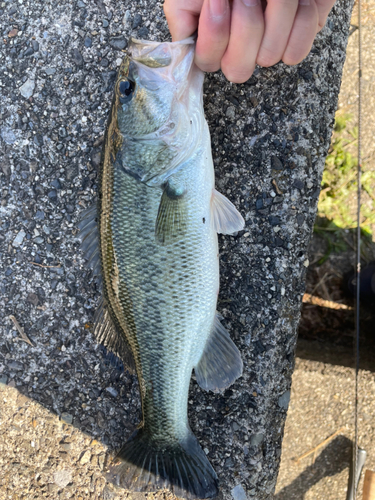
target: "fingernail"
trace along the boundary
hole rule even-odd
[[[261,2],[258,0],[242,0],[243,4],[248,7],[250,7],[258,5]]]
[[[305,6],[310,5],[310,0],[299,0],[299,5],[303,5]]]
[[[210,0],[209,3],[211,14],[214,17],[221,17],[226,13],[227,7],[227,0]]]

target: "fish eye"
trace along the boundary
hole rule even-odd
[[[118,87],[120,96],[119,99],[122,104],[130,102],[133,96],[135,88],[135,82],[132,81],[127,79],[123,79],[125,80],[121,80]]]

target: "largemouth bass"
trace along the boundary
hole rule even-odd
[[[181,42],[165,43],[131,40],[129,54],[121,64],[116,82],[113,102],[105,136],[101,163],[97,213],[90,209],[80,224],[84,250],[96,272],[99,266],[103,289],[103,301],[96,320],[95,334],[97,339],[131,365],[131,351],[139,381],[142,404],[143,420],[134,434],[122,448],[108,477],[114,484],[135,491],[154,491],[167,487],[178,496],[189,498],[204,498],[216,496],[218,489],[217,476],[189,426],[187,415],[189,382],[194,368],[198,385],[207,390],[222,391],[242,374],[242,361],[238,350],[219,321],[216,310],[219,287],[218,233],[230,234],[243,229],[244,221],[232,203],[214,189],[214,174],[208,126],[204,116],[202,91],[204,74],[194,65],[194,38],[189,38]]]

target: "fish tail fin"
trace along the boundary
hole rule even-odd
[[[114,463],[106,477],[108,481],[118,486],[132,491],[143,492],[153,492],[166,488],[173,492],[176,496],[190,499],[203,498],[210,498],[216,496],[218,492],[218,483],[216,474],[193,433],[189,430],[185,438],[171,442],[153,440],[142,428],[137,430],[119,452]]]

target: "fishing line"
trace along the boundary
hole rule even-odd
[[[355,437],[353,451],[353,464],[354,478],[357,477],[358,459],[358,395],[359,389],[358,385],[359,379],[359,349],[360,327],[360,284],[361,262],[360,258],[361,242],[360,214],[361,204],[361,177],[362,169],[361,146],[362,120],[362,36],[361,13],[361,0],[358,0],[358,63],[359,67],[358,78],[359,91],[358,92],[358,154],[357,177],[357,237],[356,260],[356,313],[355,356]],[[354,500],[357,498],[357,481],[354,479],[353,489],[354,495]]]

